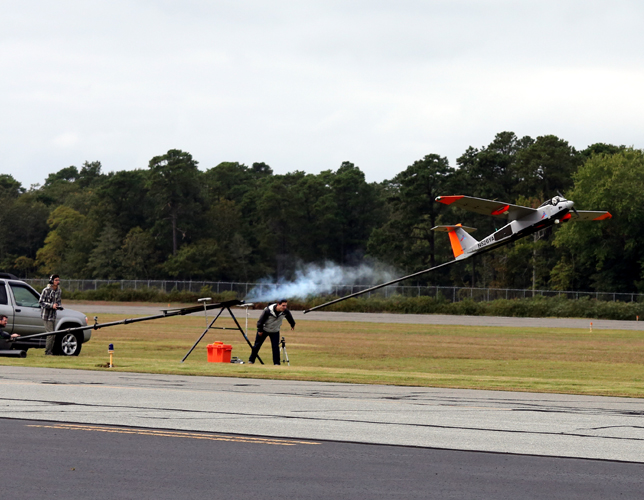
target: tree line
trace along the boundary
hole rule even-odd
[[[388,264],[407,274],[453,259],[448,238],[429,229],[440,224],[464,223],[479,229],[474,235],[479,240],[499,227],[500,221],[434,202],[437,195],[462,194],[535,207],[560,191],[580,209],[610,210],[614,219],[605,222],[567,223],[420,279],[419,284],[644,292],[644,206],[643,202],[644,152],[633,148],[597,143],[580,152],[556,136],[520,137],[511,132],[501,132],[488,146],[467,148],[452,167],[445,157],[430,153],[381,183],[368,183],[360,168],[347,160],[336,169],[310,175],[300,170],[278,176],[264,163],[225,162],[202,171],[190,153],[175,149],[151,159],[146,169],[104,173],[98,161],[67,167],[49,175],[43,185],[24,187],[10,175],[0,173],[0,268],[26,278],[56,273],[66,278],[128,279],[176,279],[254,281],[268,276],[289,279],[301,263],[329,261],[351,266],[369,259]]]

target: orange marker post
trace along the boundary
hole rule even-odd
[[[590,331],[592,334],[592,327],[593,323],[591,322],[590,322]]]

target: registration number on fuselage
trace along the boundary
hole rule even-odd
[[[492,235],[490,235],[483,240],[478,243],[477,248],[479,249],[488,245],[494,242],[495,240],[494,236]]]

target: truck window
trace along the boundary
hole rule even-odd
[[[15,301],[17,306],[39,308],[39,296],[33,291],[29,288],[22,286],[9,283],[14,296]]]
[[[5,282],[1,281],[0,282],[0,305],[8,305],[8,299],[6,291]]]

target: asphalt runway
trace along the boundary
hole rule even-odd
[[[263,498],[372,500],[398,498],[408,500],[418,499],[499,500],[558,498],[588,500],[603,498],[641,498],[644,465],[545,457],[537,457],[335,442],[266,438],[226,434],[63,423],[46,421],[0,419],[3,435],[0,458],[3,464],[2,497],[13,500],[55,498],[73,500],[144,499]]]
[[[4,365],[0,367],[0,423],[4,432],[0,455],[5,471],[2,487],[14,498],[198,498],[208,495],[218,498],[274,498],[282,495],[297,498],[453,498],[457,499],[608,498],[641,498],[644,467],[644,402],[637,399],[286,381],[30,368]]]
[[[299,439],[308,439],[531,455],[611,460],[644,463],[644,399],[409,387],[232,378],[143,374],[103,371],[86,371],[2,366],[0,370],[0,418],[11,418],[225,433]]]
[[[591,321],[593,329],[644,330],[644,321],[629,321],[576,318],[530,318],[450,315],[367,313],[352,313],[321,311],[316,311],[306,314],[301,311],[292,311],[295,321],[313,320],[318,321],[343,321],[385,323],[480,326],[554,328],[568,328],[589,329]],[[83,312],[90,317],[96,315],[104,314],[120,314],[125,318],[138,315],[152,315],[159,314],[160,308],[152,306],[141,306],[90,304],[77,303],[69,302],[69,307]],[[247,308],[236,307],[231,309],[238,320],[245,320]],[[253,331],[254,325],[250,320],[258,318],[262,311],[250,309],[248,313],[249,321],[249,329]],[[209,311],[209,316],[214,317],[213,311]],[[192,315],[204,315],[200,312]]]

